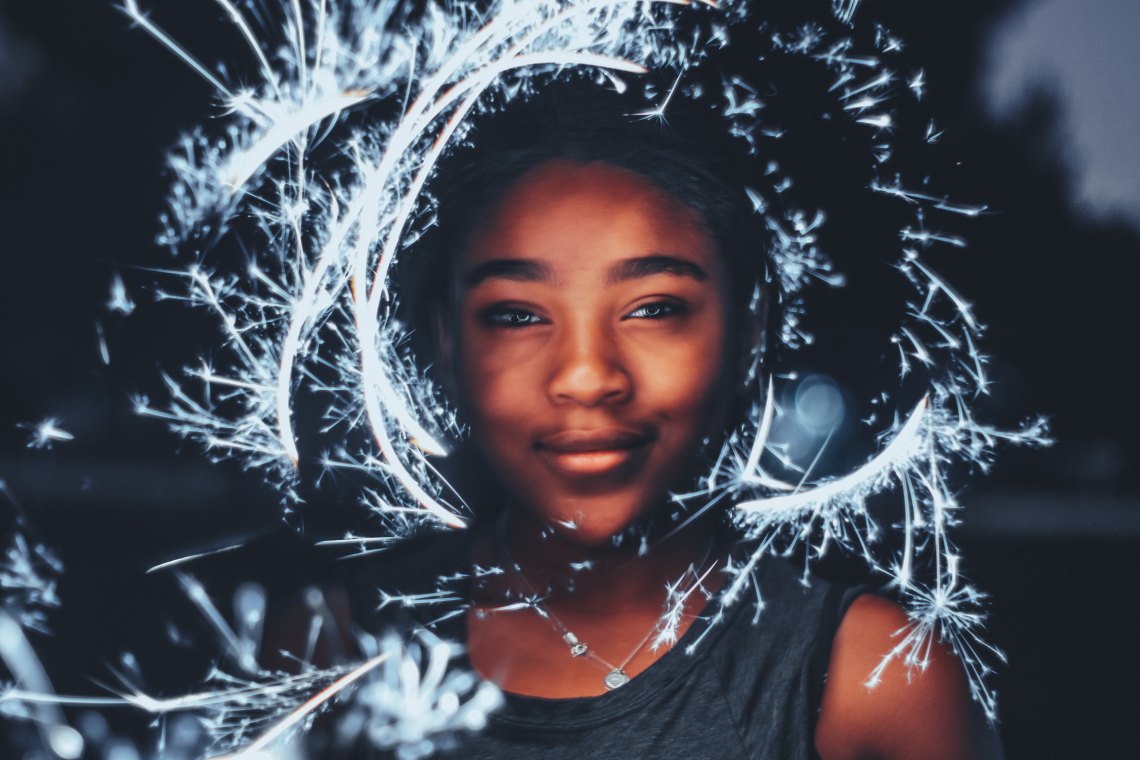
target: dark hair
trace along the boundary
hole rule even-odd
[[[494,211],[502,196],[528,172],[549,161],[562,160],[580,163],[602,162],[636,173],[697,214],[727,266],[729,289],[730,337],[741,351],[750,349],[744,344],[755,331],[757,315],[750,307],[757,288],[767,289],[767,233],[753,214],[742,177],[749,159],[728,137],[722,116],[707,109],[673,109],[666,120],[629,114],[629,103],[614,93],[571,91],[542,96],[538,101],[516,105],[475,125],[464,146],[443,160],[431,184],[436,221],[406,257],[397,274],[414,295],[406,317],[413,330],[412,345],[418,356],[438,358],[437,319],[450,320],[456,260],[481,220]],[[767,311],[769,296],[766,292],[761,308]]]

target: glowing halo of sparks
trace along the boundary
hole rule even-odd
[[[795,490],[791,493],[780,494],[760,499],[741,502],[735,505],[737,510],[746,513],[776,513],[786,515],[807,507],[815,508],[819,505],[832,501],[880,474],[902,466],[912,455],[914,444],[924,420],[924,416],[927,406],[927,400],[923,399],[888,445],[870,461],[854,471],[840,478],[817,485],[806,491]]]
[[[920,652],[939,636],[963,659],[975,696],[992,718],[996,703],[985,681],[980,595],[961,580],[956,549],[947,534],[959,508],[945,474],[955,462],[985,470],[998,443],[1046,445],[1047,427],[1039,419],[1007,432],[975,421],[971,403],[989,391],[986,357],[978,349],[984,328],[963,296],[927,260],[967,244],[952,224],[986,213],[985,205],[959,203],[908,176],[894,159],[894,146],[910,125],[906,111],[929,97],[925,74],[899,72],[900,39],[875,24],[872,43],[860,39],[859,0],[830,0],[832,18],[782,28],[750,16],[747,3],[670,0],[517,0],[425,6],[414,12],[380,0],[313,0],[283,4],[282,41],[260,40],[235,0],[216,0],[251,49],[263,82],[240,89],[206,67],[145,15],[136,0],[125,0],[122,11],[214,87],[228,111],[221,138],[197,132],[182,139],[169,158],[174,180],[159,242],[193,261],[179,272],[187,293],[162,295],[208,309],[220,322],[229,355],[221,370],[208,363],[187,373],[202,386],[202,399],[166,375],[170,405],[159,409],[140,396],[136,409],[205,444],[212,453],[263,468],[291,499],[302,458],[294,412],[300,387],[328,394],[327,424],[368,433],[360,452],[339,447],[326,466],[362,469],[383,484],[364,498],[392,535],[408,533],[425,521],[462,529],[466,507],[427,458],[445,456],[462,433],[444,398],[406,351],[392,271],[399,255],[433,224],[430,184],[439,162],[466,140],[473,120],[492,111],[487,97],[523,102],[554,80],[575,75],[639,100],[632,117],[665,120],[677,98],[713,103],[730,138],[744,143],[762,168],[745,193],[771,239],[763,253],[782,307],[773,338],[790,351],[814,342],[804,323],[804,294],[813,286],[841,287],[846,281],[820,243],[828,216],[823,209],[799,208],[786,199],[796,180],[774,158],[786,130],[769,112],[763,89],[728,71],[718,92],[686,80],[744,24],[762,31],[767,47],[754,52],[758,61],[781,57],[812,65],[828,76],[835,120],[870,137],[866,155],[874,174],[864,190],[902,206],[909,218],[895,230],[900,248],[894,272],[911,289],[906,314],[891,336],[899,382],[913,387],[864,421],[869,427],[894,414],[865,463],[838,477],[814,471],[832,437],[826,436],[805,468],[791,459],[773,433],[786,412],[775,400],[790,378],[753,367],[758,399],[750,422],[730,436],[698,491],[674,496],[692,515],[727,500],[737,524],[757,547],[720,596],[725,607],[758,583],[753,573],[762,555],[805,547],[809,562],[834,544],[856,553],[889,579],[915,624],[904,636],[907,652]],[[245,277],[204,262],[214,243],[233,227],[252,221],[263,244]],[[871,496],[893,488],[902,496],[901,548],[886,559],[875,545],[883,529],[866,504]],[[325,142],[345,168],[323,172],[317,148]],[[914,139],[929,146],[942,134],[925,118]],[[665,619],[658,640],[671,641],[674,627]]]

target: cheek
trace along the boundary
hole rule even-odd
[[[656,370],[647,375],[641,385],[643,400],[663,417],[671,418],[675,422],[715,426],[716,420],[710,418],[719,403],[727,394],[724,381],[723,359],[719,351],[696,352],[674,352],[656,357]]]
[[[666,343],[644,351],[638,358],[637,388],[641,403],[663,420],[671,423],[662,430],[670,430],[679,439],[676,444],[693,443],[719,429],[731,392],[728,384],[727,355],[723,325],[717,321],[698,334]]]
[[[462,396],[462,405],[475,427],[474,431],[478,437],[492,437],[498,433],[506,434],[509,428],[522,423],[534,409],[534,393],[540,384],[532,365],[525,361],[526,353],[497,342],[493,345],[476,331],[468,331],[462,338],[457,370]]]

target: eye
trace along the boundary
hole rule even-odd
[[[544,323],[543,319],[528,310],[516,307],[495,305],[484,310],[480,314],[480,321],[491,327],[520,328]]]
[[[641,305],[622,318],[625,319],[642,319],[657,320],[679,315],[684,313],[686,309],[685,305],[674,301],[657,301]]]

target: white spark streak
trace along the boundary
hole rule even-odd
[[[760,461],[767,444],[775,409],[773,381],[769,378],[762,415],[757,433],[751,446],[748,458],[744,468],[744,478],[759,481],[765,479],[760,467]]]
[[[317,101],[303,103],[298,110],[274,121],[271,127],[250,146],[230,159],[230,164],[221,181],[236,193],[241,190],[266,162],[297,136],[308,131],[325,119],[332,117],[365,101],[372,95],[367,92],[347,92],[329,96]]]
[[[195,605],[214,630],[227,655],[245,672],[251,674],[258,673],[259,667],[256,658],[256,643],[242,637],[235,632],[214,604],[202,584],[191,576],[179,572],[177,578],[187,596]]]
[[[96,330],[97,344],[101,361],[105,365],[110,365],[110,354],[103,326],[101,322],[96,322]]]
[[[919,652],[935,629],[965,661],[976,697],[992,711],[993,697],[985,685],[978,594],[957,582],[955,550],[945,531],[957,506],[942,474],[951,461],[986,469],[996,443],[1046,444],[1043,422],[1003,432],[974,421],[969,402],[988,387],[986,360],[978,347],[982,329],[968,301],[919,256],[966,248],[954,223],[984,214],[987,206],[954,202],[924,180],[909,188],[896,165],[895,144],[910,124],[930,124],[914,136],[932,145],[941,134],[929,120],[903,118],[925,95],[928,83],[921,69],[906,79],[896,65],[904,44],[882,27],[871,27],[873,43],[855,17],[860,0],[832,0],[833,17],[785,29],[764,27],[767,42],[754,51],[757,81],[735,71],[718,71],[719,90],[692,83],[739,24],[756,23],[744,1],[700,8],[666,0],[523,0],[476,7],[461,1],[412,13],[401,4],[371,0],[293,0],[282,4],[278,35],[259,38],[236,0],[217,0],[255,57],[262,81],[248,87],[232,87],[222,67],[208,69],[127,0],[123,11],[215,88],[227,110],[213,138],[200,131],[183,138],[169,159],[175,178],[159,241],[187,259],[180,273],[186,292],[163,295],[209,311],[222,329],[225,357],[186,371],[197,392],[166,375],[169,404],[161,409],[139,396],[135,409],[202,443],[215,457],[230,456],[265,470],[291,499],[309,432],[299,428],[293,414],[302,388],[327,401],[324,432],[343,431],[350,443],[325,446],[324,466],[360,470],[377,478],[361,501],[386,524],[389,535],[344,539],[345,543],[383,546],[425,521],[463,527],[465,505],[427,457],[446,456],[460,435],[454,412],[405,350],[407,328],[399,322],[399,287],[391,276],[398,256],[415,254],[413,243],[434,222],[430,183],[441,159],[467,141],[480,117],[535,95],[553,78],[580,75],[621,91],[633,103],[627,114],[662,119],[684,98],[697,99],[723,116],[727,137],[743,140],[758,163],[746,195],[770,238],[757,245],[782,308],[772,336],[789,350],[814,342],[805,326],[806,294],[814,287],[846,284],[822,245],[825,210],[790,206],[801,185],[780,167],[788,129],[773,115],[796,98],[763,80],[765,66],[808,65],[824,73],[834,115],[854,134],[872,128],[870,193],[897,200],[914,218],[890,231],[903,242],[895,269],[915,291],[893,336],[907,382],[927,382],[921,391],[881,393],[871,420],[896,418],[864,465],[846,474],[820,474],[825,446],[815,446],[811,463],[799,461],[778,432],[793,414],[775,400],[794,375],[769,375],[751,421],[730,437],[699,490],[675,497],[683,505],[701,503],[681,524],[725,501],[736,500],[735,520],[759,547],[728,584],[724,605],[757,584],[751,573],[761,555],[808,542],[810,559],[837,545],[864,558],[872,570],[888,575],[915,623],[900,651]],[[874,546],[883,532],[866,507],[870,495],[897,487],[902,515],[901,554],[886,561]],[[206,260],[234,228],[251,228],[258,243],[246,269]],[[383,595],[381,605],[459,602],[460,592],[444,586],[424,596]],[[240,635],[214,625],[233,657],[242,658]]]
[[[276,75],[254,33],[249,26],[240,10],[229,0],[215,0],[229,16],[233,24],[237,27],[260,64],[263,77],[276,89]]]
[[[128,316],[135,310],[136,306],[133,300],[132,300],[120,275],[117,272],[113,277],[110,290],[110,297],[107,303],[107,309],[112,312],[120,314],[124,316]]]
[[[51,417],[37,423],[25,423],[20,426],[33,431],[27,443],[27,448],[43,449],[50,449],[56,443],[66,443],[74,440],[74,435],[59,426],[60,422],[59,418]]]
[[[25,632],[48,633],[47,613],[61,603],[55,587],[63,566],[52,553],[28,537],[23,512],[6,483],[0,479],[0,493],[11,507],[13,523],[7,545],[0,559],[0,659],[15,680],[15,684],[4,684],[0,694],[0,711],[8,717],[26,718],[32,721],[46,749],[62,758],[78,758],[84,750],[84,742],[80,734],[71,727],[57,704],[28,704],[15,696],[23,689],[51,693],[51,682]],[[11,710],[12,706],[24,706],[23,710]]]
[[[655,651],[663,647],[670,647],[677,642],[679,627],[683,617],[687,601],[694,592],[703,589],[704,580],[717,568],[715,564],[708,567],[701,576],[697,576],[697,568],[692,567],[676,581],[666,586],[666,596],[665,611],[658,625],[650,646]]]
[[[151,22],[140,9],[136,0],[125,0],[122,9],[132,20],[177,56],[229,100],[236,100],[231,92],[204,66],[195,58],[182,48],[159,27]]]
[[[65,723],[61,707],[107,708],[130,707],[157,716],[186,713],[197,716],[212,757],[251,758],[304,746],[305,733],[313,718],[336,701],[350,701],[353,710],[362,711],[368,718],[355,729],[378,751],[394,750],[400,758],[418,758],[453,742],[452,734],[482,728],[488,713],[498,708],[502,699],[499,689],[466,671],[450,667],[457,648],[425,632],[406,643],[396,638],[362,639],[362,646],[373,653],[361,662],[319,669],[305,663],[298,675],[264,671],[256,667],[249,678],[238,678],[216,669],[207,680],[207,688],[173,697],[159,698],[129,686],[110,696],[56,695],[16,622],[0,608],[0,655],[17,678],[20,688],[7,688],[0,696],[5,709],[17,705],[28,711],[57,755],[65,758],[78,757],[83,748],[82,738]],[[331,739],[351,747],[356,739],[341,732]],[[205,611],[212,618],[217,610]],[[251,649],[241,641],[240,649]],[[222,641],[227,649],[233,642]]]
[[[386,652],[367,661],[336,680],[313,696],[253,742],[235,754],[223,756],[232,759],[253,757],[297,727],[308,716],[381,664],[391,656],[392,652]]]
[[[861,1],[862,0],[832,0],[833,9],[836,16],[840,21],[846,24],[850,24],[853,20],[854,15]]]
[[[51,684],[21,627],[7,612],[0,608],[0,656],[18,682],[29,689],[44,693],[52,693]],[[57,704],[49,703],[40,703],[35,705],[36,710],[35,721],[45,744],[55,755],[66,760],[80,757],[85,745],[81,735],[67,724]],[[6,695],[1,699],[8,699],[11,695]]]
[[[22,628],[47,633],[47,610],[60,606],[55,578],[61,571],[62,567],[58,559],[44,547],[31,541],[21,531],[17,530],[12,533],[11,541],[0,557],[0,607],[12,615]]]
[[[809,507],[814,508],[832,501],[856,488],[862,487],[867,483],[896,468],[914,455],[913,446],[923,422],[928,402],[924,400],[915,408],[890,444],[872,460],[848,475],[804,491],[737,503],[737,510],[748,513],[774,513],[790,517],[796,512]]]
[[[908,86],[914,93],[916,98],[920,100],[925,96],[926,88],[925,72],[920,70],[908,81]]]

